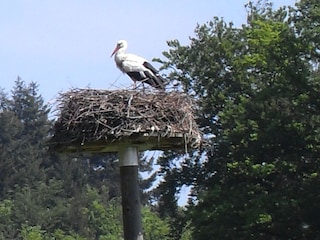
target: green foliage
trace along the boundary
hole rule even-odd
[[[170,232],[168,236],[172,239],[180,239],[185,227],[186,223],[186,219],[184,211],[177,205],[177,192],[181,187],[181,183],[186,181],[191,182],[191,178],[195,175],[193,175],[197,168],[193,162],[189,161],[187,166],[178,168],[176,163],[182,155],[180,155],[172,151],[165,151],[158,159],[158,163],[161,169],[158,171],[158,175],[163,176],[163,180],[161,184],[151,192],[154,194],[152,195],[153,199],[157,204],[156,208],[159,213],[159,216],[163,219],[167,219],[170,225]],[[187,163],[184,161],[183,165]],[[192,166],[192,168],[188,167]]]
[[[187,223],[184,227],[182,231],[180,240],[192,240],[193,238],[192,239],[193,230],[190,222],[187,222]]]
[[[120,239],[122,235],[121,212],[120,202],[119,199],[114,199],[110,201],[104,202],[103,201],[96,190],[97,189],[89,188],[87,189],[88,205],[82,209],[83,213],[87,216],[88,224],[88,228],[91,232],[90,238],[107,240]]]
[[[42,230],[41,229],[39,226],[23,226],[20,234],[23,240],[43,240],[43,234],[46,232]]]
[[[142,211],[143,217],[144,238],[144,239],[149,240],[169,240],[169,236],[170,228],[168,222],[159,218],[156,213],[153,213],[149,207],[144,207]]]
[[[7,199],[6,199],[0,202],[0,239],[5,239],[9,237],[12,239],[16,231],[15,225],[16,227],[16,225],[12,216],[12,213],[14,205],[12,201]]]
[[[47,237],[48,239],[61,240],[84,240],[87,238],[82,237],[78,234],[72,233],[70,235],[65,233],[65,232],[60,229],[56,229],[52,235],[52,238],[51,236]]]
[[[269,2],[248,3],[248,22],[240,28],[236,28],[220,19],[216,18],[206,24],[197,27],[189,45],[183,46],[176,40],[168,43],[170,50],[164,54],[168,61],[162,61],[165,68],[173,69],[169,75],[171,79],[180,81],[182,88],[195,96],[197,103],[199,125],[212,143],[205,151],[205,155],[197,154],[193,155],[191,161],[198,162],[199,155],[203,157],[201,166],[184,163],[185,170],[167,170],[166,179],[175,171],[181,173],[179,185],[192,183],[197,199],[189,208],[187,212],[191,221],[194,239],[277,239],[313,239],[320,236],[318,219],[320,213],[319,196],[313,189],[317,189],[320,179],[316,173],[319,168],[319,131],[320,127],[319,108],[320,80],[317,66],[319,49],[318,13],[319,7],[318,1],[304,0],[297,3],[297,7],[274,9]],[[190,172],[196,181],[190,181]]]
[[[44,179],[44,173],[40,166],[42,159],[45,155],[46,148],[44,142],[48,135],[49,126],[48,113],[49,111],[46,105],[43,104],[43,99],[37,94],[37,86],[34,82],[27,86],[19,77],[12,93],[12,99],[3,99],[4,104],[2,106],[0,118],[1,127],[0,146],[1,151],[0,172],[0,178],[1,182],[0,191],[0,195],[3,199],[9,191],[13,189],[15,185],[31,184]]]
[[[319,63],[320,57],[319,53],[320,45],[319,41],[320,27],[319,22],[320,24],[319,14],[320,16],[320,8],[319,1],[315,0],[301,0],[296,3],[296,8],[292,8],[291,10],[293,14],[292,19],[293,22],[301,41],[300,44],[305,45],[305,50],[307,54],[306,56],[311,62]]]

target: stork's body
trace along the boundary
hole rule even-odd
[[[111,56],[115,55],[114,59],[118,68],[123,72],[127,74],[134,82],[139,81],[143,83],[147,83],[153,87],[164,90],[165,89],[166,81],[163,77],[161,77],[156,69],[145,59],[136,55],[132,54],[124,53],[127,48],[127,42],[124,40],[120,40],[117,45]]]

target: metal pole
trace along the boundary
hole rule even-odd
[[[140,194],[138,180],[138,153],[136,148],[132,147],[125,147],[119,151],[120,169],[121,186],[123,219],[124,239],[127,240],[143,240],[142,229],[141,211]]]

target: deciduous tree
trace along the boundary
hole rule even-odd
[[[295,8],[281,8],[274,10],[271,3],[259,1],[255,4],[251,3],[247,4],[248,15],[248,23],[239,28],[234,27],[232,23],[227,23],[222,19],[216,18],[206,24],[198,26],[195,31],[196,36],[190,39],[190,44],[184,47],[177,40],[169,42],[170,51],[163,53],[169,61],[163,61],[164,67],[172,69],[169,78],[180,81],[183,89],[194,96],[197,102],[199,124],[203,131],[210,139],[211,145],[206,149],[201,172],[194,173],[194,191],[198,197],[188,211],[193,225],[195,239],[312,239],[320,237],[319,226],[319,195],[315,190],[319,184],[319,138],[320,120],[319,116],[320,102],[318,97],[320,92],[319,77],[317,69],[319,42],[316,16],[320,5],[315,1],[300,1]],[[311,23],[313,31],[307,28]]]

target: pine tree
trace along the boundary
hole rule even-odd
[[[12,92],[12,99],[5,99],[2,103],[2,111],[0,117],[1,126],[0,145],[2,149],[1,153],[0,164],[1,196],[3,197],[16,186],[18,187],[35,183],[39,180],[43,179],[44,173],[41,167],[41,162],[46,150],[44,141],[48,136],[49,125],[48,116],[49,109],[43,102],[42,97],[37,92],[37,85],[31,82],[28,86],[18,77],[15,83],[15,86]]]

